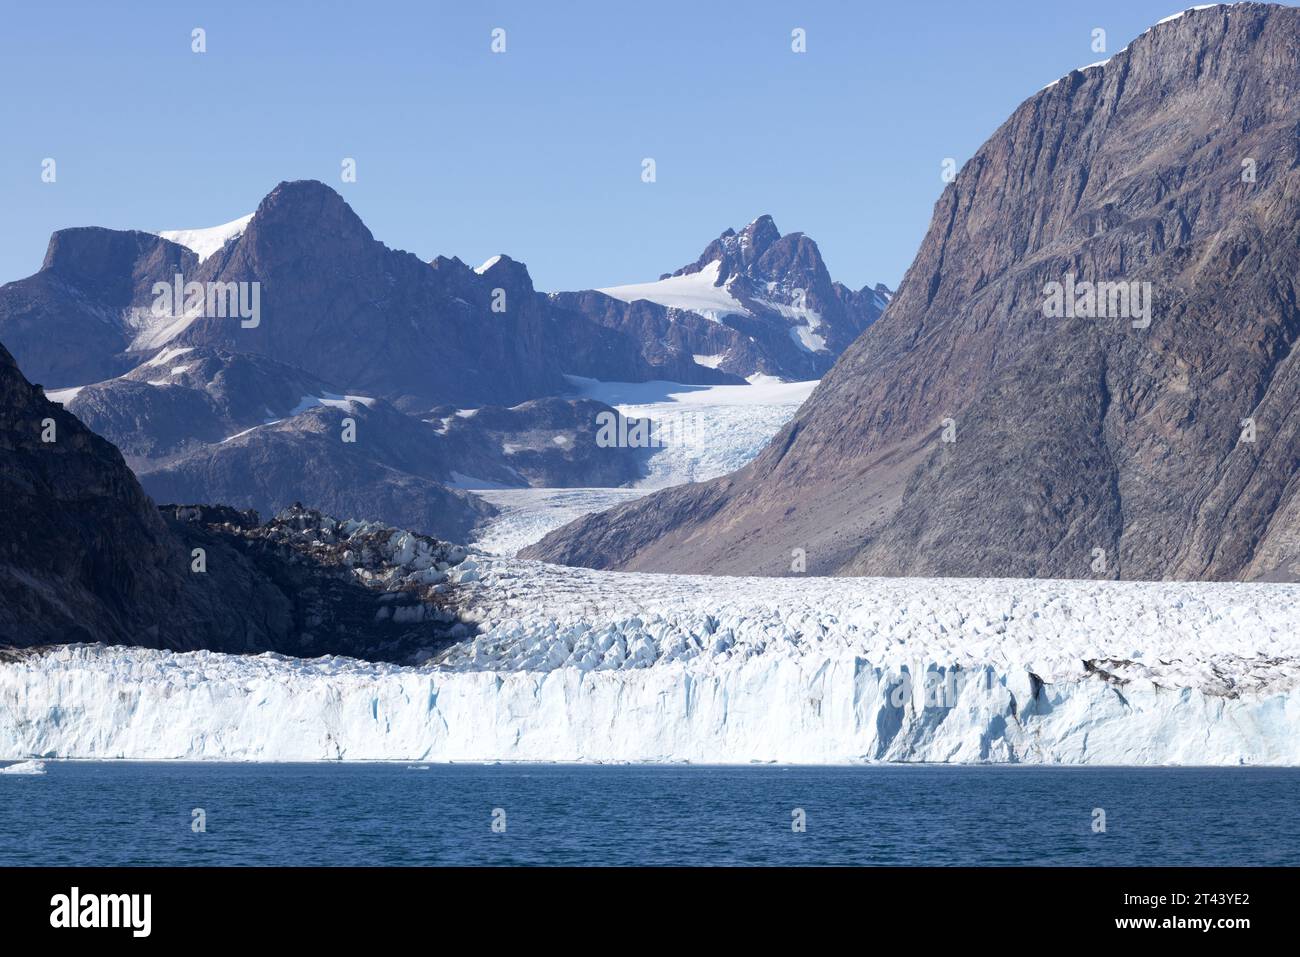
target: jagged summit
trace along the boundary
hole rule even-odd
[[[731,276],[747,272],[771,246],[783,238],[771,215],[763,214],[748,224],[739,233],[730,227],[709,244],[695,262],[663,277],[687,275],[698,272],[716,261],[722,263],[715,285],[723,285]]]
[[[847,346],[879,317],[889,300],[833,282],[815,242],[802,233],[781,234],[772,216],[763,213],[738,232],[730,227],[708,244],[697,260],[653,282],[604,287],[597,290],[631,308],[613,307],[605,300],[569,299],[602,322],[635,329],[644,340],[679,341],[680,348],[711,367],[744,378],[759,374],[800,381],[819,378]],[[644,308],[649,303],[673,311],[666,314]]]

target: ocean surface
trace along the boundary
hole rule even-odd
[[[47,762],[44,775],[0,774],[0,865],[1233,865],[1300,865],[1300,769],[1093,768],[929,766],[799,767],[171,763]],[[1105,811],[1105,833],[1094,833],[1095,809]],[[195,832],[195,809],[202,809],[207,831]],[[801,808],[807,830],[792,829]]]

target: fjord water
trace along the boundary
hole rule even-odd
[[[1300,768],[1131,768],[916,766],[849,767],[135,763],[131,762],[47,762],[45,775],[0,775],[0,865],[672,865],[1300,865]],[[806,832],[792,831],[792,811],[806,812]],[[206,812],[206,833],[192,829],[196,807]],[[1094,808],[1105,810],[1105,833],[1093,831]],[[504,810],[505,832],[493,831],[494,809]]]

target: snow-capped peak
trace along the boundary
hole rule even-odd
[[[223,248],[226,242],[242,235],[254,214],[250,214],[218,226],[195,229],[158,231],[158,236],[188,248],[197,254],[202,262]]]
[[[498,263],[503,257],[499,254],[491,257],[473,270],[477,274],[481,275],[485,273]]]

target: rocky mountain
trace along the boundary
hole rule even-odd
[[[459,487],[585,486],[596,480],[619,486],[639,476],[640,449],[597,446],[598,413],[618,414],[607,406],[588,400],[541,399],[512,408],[488,407],[463,414],[446,407],[425,418],[405,414],[382,398],[329,397],[284,420],[268,422],[162,462],[137,462],[135,468],[146,491],[159,501],[215,501],[271,515],[297,501],[308,502],[330,514],[366,517],[412,531],[454,541],[471,541],[479,524],[497,513],[495,507]]]
[[[364,394],[384,396],[403,409],[442,402],[464,408],[487,404],[508,405],[568,391],[565,373],[622,381],[645,381],[669,373],[645,358],[632,338],[558,306],[535,290],[525,265],[501,254],[476,269],[453,257],[440,256],[428,263],[379,243],[337,192],[316,181],[282,183],[266,197],[240,234],[204,261],[192,278],[199,283],[259,283],[262,316],[255,326],[206,313],[169,328],[170,346],[203,346],[264,355]],[[721,377],[707,369],[696,369],[695,381],[718,381]]]
[[[937,202],[929,232],[886,314],[848,348],[796,417],[749,467],[716,481],[678,488],[566,526],[523,554],[593,567],[743,574],[829,574],[1224,579],[1300,579],[1300,362],[1295,349],[1300,319],[1300,9],[1246,2],[1192,10],[1155,26],[1107,62],[1070,73],[1024,102],[966,164]]]
[[[271,514],[297,501],[308,502],[329,514],[364,517],[417,532],[458,541],[469,541],[476,525],[496,511],[476,496],[447,486],[450,476],[430,425],[402,413],[384,400],[343,398],[308,409],[292,418],[251,429],[159,465],[136,466],[143,488],[158,501],[212,501]]]
[[[151,496],[166,501],[217,501],[271,515],[297,501],[309,501],[333,514],[363,515],[402,528],[457,541],[471,540],[474,528],[496,510],[475,496],[446,486],[497,487],[623,485],[639,477],[643,455],[638,449],[597,446],[598,414],[618,415],[602,402],[557,397],[535,400],[510,408],[491,406],[469,411],[441,405],[425,412],[403,413],[385,399],[341,393],[342,388],[261,355],[198,347],[168,347],[127,374],[105,382],[49,393],[92,429],[116,444]],[[344,441],[344,418],[354,421],[353,433]]]
[[[254,514],[225,508],[173,507],[158,512],[115,449],[24,378],[6,349],[0,346],[0,494],[6,506],[6,521],[0,527],[0,645],[19,648],[74,641],[243,652],[273,651],[297,655],[342,654],[386,660],[419,660],[468,632],[449,608],[447,570],[464,558],[464,550],[374,523],[340,523],[309,510],[293,509],[263,526]]]
[[[166,460],[277,419],[284,419],[341,392],[341,387],[261,355],[206,348],[167,347],[120,377],[81,387],[48,392],[49,397],[65,406],[94,431],[115,443],[133,469]]]
[[[73,387],[104,380],[126,372],[149,356],[131,353],[139,344],[141,317],[149,317],[154,283],[171,282],[176,273],[188,273],[197,266],[197,256],[190,250],[149,233],[88,227],[60,230],[51,237],[42,268],[31,277],[0,286],[0,336],[27,374],[49,388]]]
[[[708,246],[695,262],[652,282],[577,293],[553,294],[551,302],[580,312],[602,325],[635,337],[648,359],[675,370],[676,381],[694,381],[687,366],[705,366],[741,378],[762,374],[803,381],[819,378],[852,341],[880,317],[892,294],[882,285],[855,291],[832,281],[815,242],[801,233],[781,234],[771,217],[764,214],[737,233],[729,228]]]
[[[467,541],[495,509],[462,487],[584,487],[628,484],[640,477],[647,451],[596,445],[596,417],[614,410],[573,397],[569,375],[608,381],[737,384],[754,372],[810,378],[880,309],[881,294],[849,291],[831,282],[814,244],[799,234],[781,237],[768,217],[709,246],[718,258],[678,271],[689,286],[725,266],[725,283],[706,295],[737,303],[737,314],[724,317],[590,292],[547,296],[536,291],[525,265],[501,254],[475,268],[442,255],[429,263],[379,243],[337,192],[315,181],[280,183],[250,215],[210,229],[147,233],[86,227],[56,232],[39,273],[0,289],[0,336],[12,340],[19,364],[33,369],[50,396],[118,447],[149,493],[162,500],[219,502],[272,515],[295,501],[445,538]],[[354,423],[352,440],[341,440],[346,422]]]
[[[211,230],[169,231],[164,236],[94,227],[61,230],[53,235],[40,272],[0,288],[0,333],[23,368],[49,389],[70,389],[111,379],[137,368],[163,350],[190,349],[256,355],[355,392],[383,396],[403,407],[447,403],[463,407],[506,405],[570,391],[564,373],[618,381],[642,381],[673,376],[692,382],[734,381],[712,369],[687,362],[661,365],[643,355],[639,340],[557,304],[535,290],[524,265],[502,255],[474,270],[453,256],[427,262],[379,243],[337,192],[315,181],[277,185],[252,215]],[[185,286],[199,282],[207,295],[194,301]],[[159,291],[159,284],[181,287],[174,294]]]

